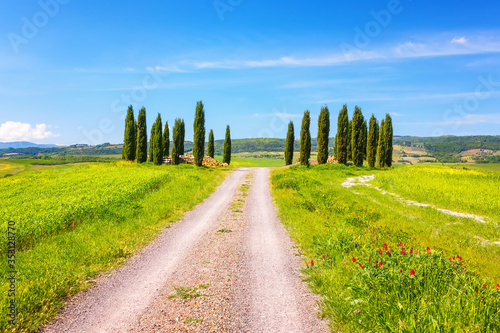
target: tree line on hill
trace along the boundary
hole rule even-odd
[[[365,159],[370,167],[391,167],[392,163],[393,141],[393,133],[392,120],[388,113],[379,125],[373,114],[370,119],[368,125],[359,107],[355,107],[353,118],[349,121],[347,107],[345,104],[339,112],[338,118],[337,133],[334,140],[334,155],[338,162],[344,164],[351,160],[354,166],[362,166]],[[330,117],[328,107],[324,106],[321,110],[318,120],[318,126],[317,145],[318,153],[317,158],[318,164],[324,164],[328,161],[330,138],[329,140],[330,124]],[[309,166],[309,159],[311,151],[310,120],[310,111],[306,110],[303,117],[300,135],[300,165]],[[293,121],[289,122],[285,148],[285,161],[286,165],[290,165],[293,160],[294,145],[295,139]]]
[[[164,158],[168,157],[170,152],[170,142],[172,142],[171,158],[172,164],[176,165],[180,163],[180,156],[185,154],[185,124],[184,119],[176,118],[172,132],[172,141],[170,141],[170,131],[167,121],[163,128],[161,116],[158,112],[156,120],[152,126],[149,139],[149,146],[147,139],[146,108],[142,107],[138,115],[137,121],[135,120],[133,106],[129,105],[125,121],[124,140],[122,151],[122,159],[139,163],[143,163],[147,161],[157,165],[163,164]],[[199,101],[196,106],[194,125],[194,137],[192,149],[195,165],[201,166],[205,155],[205,115],[203,103]],[[227,124],[226,131],[226,136],[224,142],[223,162],[229,164],[231,159],[231,147],[230,128]],[[208,145],[208,156],[214,158],[214,139],[213,130],[210,130]]]

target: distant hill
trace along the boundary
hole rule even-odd
[[[500,162],[500,136],[452,136],[430,137],[398,136],[394,136],[393,143],[405,147],[413,147],[425,152],[426,158],[432,158],[439,162],[459,162],[472,159],[478,163],[495,162]],[[104,143],[100,145],[93,146],[78,144],[64,147],[52,145],[39,145],[27,142],[11,142],[9,143],[0,143],[0,156],[14,156],[22,157],[50,155],[64,156],[79,155],[89,156],[104,155],[121,155],[122,144],[116,144]],[[249,139],[232,139],[232,153],[241,153],[246,152],[251,153],[260,151],[267,152],[284,152],[286,139],[274,138],[251,138]],[[222,155],[224,140],[215,140],[215,155]],[[317,152],[317,142],[314,137],[311,141],[311,152]],[[334,138],[329,138],[329,155],[333,155]],[[186,141],[184,145],[186,152],[192,151],[193,142]],[[300,149],[299,140],[295,140],[294,146],[295,152]],[[169,147],[172,148],[172,142]]]
[[[473,158],[477,163],[494,162],[500,162],[500,155],[497,154],[500,150],[500,136],[479,136],[451,136],[429,137],[395,136],[393,140],[394,144],[400,145],[425,148],[425,150],[430,157],[435,157],[438,162],[447,163],[455,163],[463,161],[462,155],[465,151],[478,150],[478,153]]]
[[[253,152],[261,151],[274,152],[284,152],[285,149],[286,139],[270,138],[254,138],[250,139],[231,139],[232,153]],[[214,142],[215,154],[218,155],[222,155],[223,149],[224,140],[217,140]],[[311,152],[318,152],[317,145],[317,141],[314,137],[311,140]],[[329,154],[333,154],[334,138],[329,138],[329,144],[330,150]],[[300,141],[295,139],[294,146],[294,150],[299,152],[300,146]],[[296,138],[298,137],[296,134]]]
[[[25,141],[17,141],[15,142],[0,142],[0,149],[11,148],[28,148],[32,147],[43,148],[49,148],[56,147],[56,145],[52,144],[38,144]]]

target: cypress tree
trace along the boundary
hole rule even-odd
[[[337,158],[337,135],[335,135],[334,140],[334,157]]]
[[[170,148],[169,129],[168,124],[168,120],[165,124],[163,135],[163,152],[165,157],[169,156]]]
[[[285,154],[284,152],[285,158],[285,164],[288,165],[292,164],[293,160],[294,146],[295,137],[294,136],[294,128],[293,123],[291,120],[288,125],[288,130],[286,139]]]
[[[319,164],[323,164],[327,162],[328,158],[328,146],[330,126],[330,119],[328,107],[324,105],[321,109],[320,115],[318,119],[318,133],[317,137],[318,151],[317,159]]]
[[[367,142],[367,159],[368,165],[371,169],[375,166],[377,150],[378,138],[378,124],[377,120],[374,116],[373,113],[369,121],[369,128]]]
[[[363,116],[361,110],[358,106],[355,106],[354,114],[352,119],[351,140],[352,161],[354,165],[359,167],[363,165],[363,128],[362,130],[364,119],[363,121]]]
[[[180,155],[184,155],[185,149],[184,145],[185,143],[185,124],[184,119],[182,119],[180,125],[180,142],[179,151]]]
[[[343,108],[339,112],[337,129],[335,150],[336,152],[336,156],[338,163],[346,164],[347,163],[348,129],[348,123],[349,125],[347,106],[344,104]]]
[[[366,160],[367,156],[367,123],[365,118],[363,121],[362,130],[362,134],[363,142],[362,140],[363,154],[363,160]]]
[[[377,165],[380,169],[381,168],[385,167],[386,163],[386,156],[385,135],[385,128],[386,128],[385,124],[385,120],[382,120],[381,123],[379,133],[378,143],[377,148]]]
[[[227,125],[226,130],[224,145],[223,154],[223,163],[227,163],[229,166],[231,159],[231,144],[230,129],[229,125]]]
[[[205,142],[205,115],[202,101],[197,102],[195,115],[194,126],[194,140],[193,147],[194,163],[198,166],[202,166],[203,159],[205,150],[204,146]]]
[[[146,162],[147,158],[147,133],[146,114],[146,110],[143,106],[138,114],[137,129],[137,143],[136,158],[138,163]]]
[[[214,158],[214,136],[212,128],[209,133],[208,144],[208,156]]]
[[[347,161],[352,161],[352,138],[351,140],[352,134],[352,119],[348,121],[347,138]]]
[[[310,129],[309,131],[310,125],[310,113],[307,109],[304,113],[300,135],[300,164],[304,166],[309,166],[309,160],[311,148],[311,142]]]
[[[132,104],[128,108],[127,115],[125,121],[124,143],[122,150],[122,160],[133,161],[134,162],[137,148],[137,126],[135,121],[133,109]]]
[[[181,120],[179,119],[175,119],[175,121],[173,131],[172,154],[171,152],[172,164],[175,165],[179,164],[179,159],[181,144]]]
[[[156,130],[156,121],[151,128],[149,144],[149,148],[148,161],[149,162],[153,163],[154,159],[154,152],[156,140],[155,138]]]
[[[392,165],[393,143],[393,133],[392,120],[389,114],[386,114],[385,123],[385,135],[386,157],[386,161],[385,163],[387,167],[391,167]]]
[[[162,129],[162,125],[161,114],[160,116],[159,112],[156,120],[153,126],[154,130],[154,138],[153,159],[153,163],[156,165],[161,165],[163,162],[163,150]]]

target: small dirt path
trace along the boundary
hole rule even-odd
[[[326,324],[317,318],[318,307],[316,303],[317,298],[313,296],[301,280],[299,269],[302,265],[300,257],[293,249],[293,244],[287,232],[278,219],[275,207],[270,193],[269,168],[260,168],[255,171],[254,182],[249,192],[246,229],[243,247],[244,251],[243,258],[244,265],[241,273],[240,288],[240,296],[248,312],[245,313],[244,320],[250,332],[326,332]]]
[[[43,332],[291,332],[327,332],[327,325],[316,316],[319,311],[317,303],[318,298],[308,290],[300,275],[301,262],[286,231],[276,216],[276,211],[270,194],[269,169],[261,168],[246,169],[240,168],[230,175],[212,195],[183,218],[162,232],[158,239],[146,247],[126,264],[109,275],[99,278],[95,286],[72,299],[55,322],[45,328]]]
[[[421,203],[414,201],[405,199],[397,194],[389,192],[383,190],[378,187],[372,187],[382,193],[383,195],[388,194],[393,196],[399,200],[406,203],[408,205],[423,207],[429,207],[448,215],[465,218],[470,218],[482,223],[486,223],[485,218],[474,214],[458,212],[440,208],[432,205],[431,204]],[[375,178],[375,175],[365,175],[367,176],[362,176],[347,178],[345,182],[341,185],[347,188],[354,186],[362,185],[371,187],[373,186],[369,182]],[[359,194],[358,192],[354,192],[355,194]]]

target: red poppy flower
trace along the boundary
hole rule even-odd
[[[384,242],[383,247],[386,251],[387,249],[387,244],[385,243]]]
[[[410,274],[411,275],[415,275],[415,273],[414,269],[411,269]]]
[[[403,247],[401,251],[404,256],[405,254],[405,248]]]
[[[383,265],[381,261],[379,264],[379,267],[382,267]]]
[[[380,248],[379,253],[380,254],[382,254],[382,250]]]
[[[428,252],[430,252],[430,247],[427,247],[426,250]]]
[[[483,289],[486,288],[486,285],[484,284],[482,285]]]
[[[355,262],[356,262],[356,258],[354,257],[352,257],[352,261]]]
[[[323,254],[322,259],[325,259],[325,256]]]
[[[400,269],[400,273],[402,273],[402,269]]]
[[[363,263],[358,264],[362,267],[363,265]]]
[[[386,254],[389,255],[390,255],[390,251],[387,251]]]
[[[311,261],[311,266],[315,265],[314,264],[314,261],[312,259]]]
[[[413,252],[412,248],[409,253],[412,254]]]

